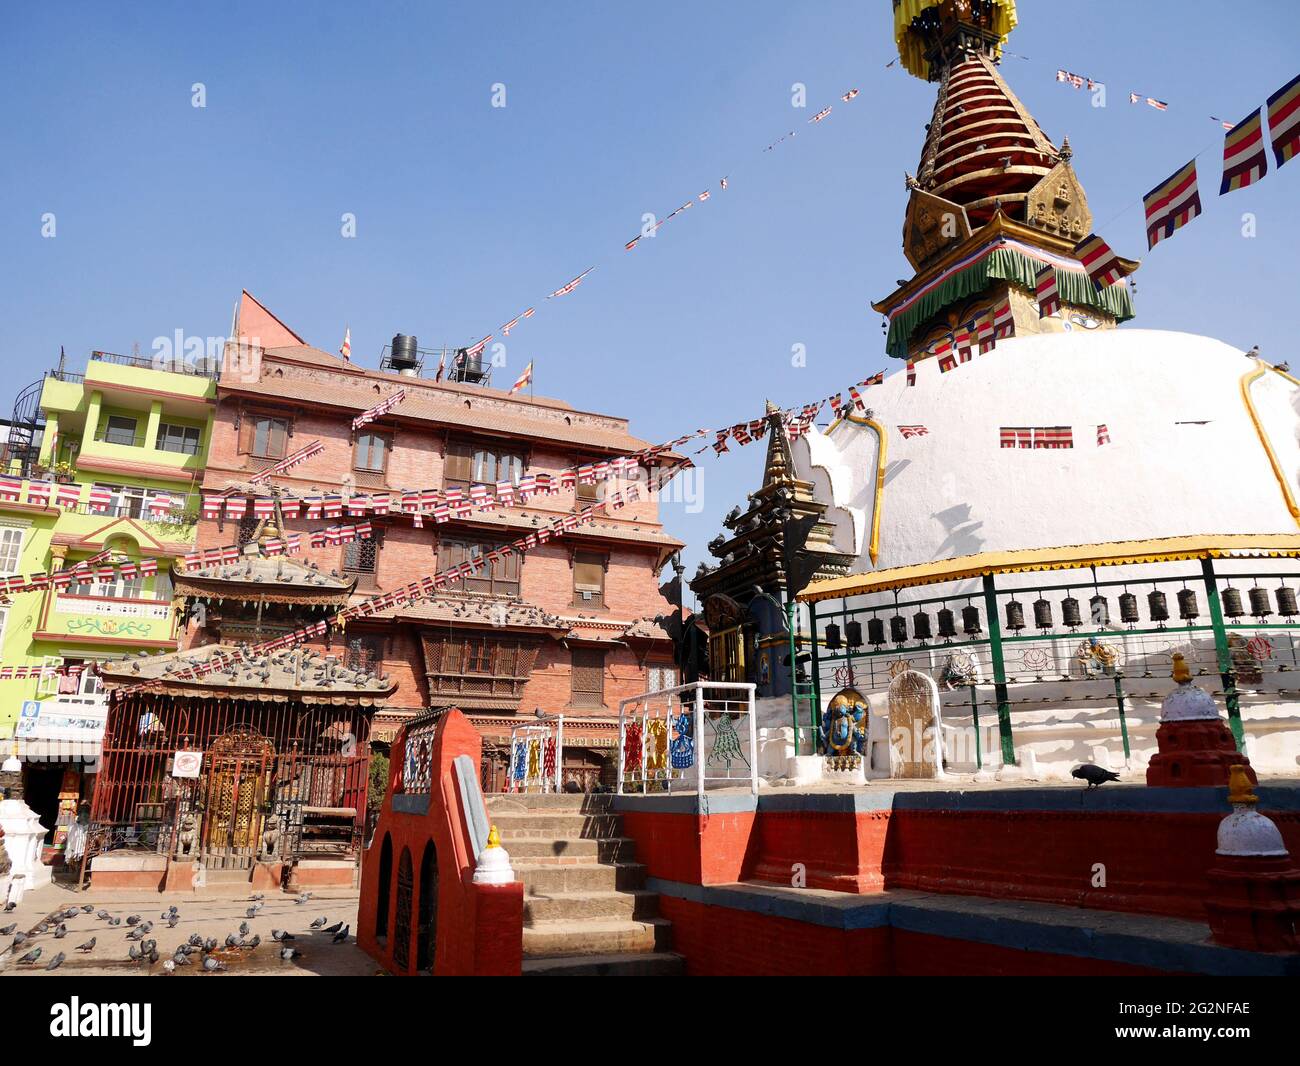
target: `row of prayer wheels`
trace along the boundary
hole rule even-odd
[[[873,615],[866,623],[866,643],[879,648],[888,642],[901,644],[909,640],[909,621],[903,614],[896,614],[888,619],[888,641],[886,637],[886,620]],[[858,621],[848,621],[843,628],[832,622],[823,629],[826,647],[830,650],[862,648],[864,641],[863,624]],[[1184,588],[1176,594],[1179,619],[1189,624],[1201,616],[1196,591]],[[1250,615],[1261,620],[1274,613],[1268,589],[1256,586],[1248,590]],[[1225,619],[1237,619],[1246,615],[1240,590],[1229,586],[1221,590],[1220,597]],[[1156,589],[1147,594],[1148,617],[1155,623],[1162,624],[1171,618],[1166,593]],[[1137,595],[1126,591],[1118,597],[1119,621],[1127,626],[1141,622]],[[935,636],[930,614],[919,609],[911,618],[910,638],[918,642],[930,641]],[[1300,615],[1295,589],[1283,586],[1275,590],[1277,613],[1289,619]],[[1083,626],[1080,600],[1071,595],[1060,602],[1062,623],[1072,630]],[[1041,630],[1054,629],[1053,604],[1041,596],[1032,603],[1034,626]],[[1097,593],[1088,602],[1090,623],[1100,627],[1110,624],[1110,608],[1108,598]],[[1005,624],[1008,631],[1018,632],[1027,628],[1023,603],[1012,598],[1005,606]],[[983,632],[979,608],[969,604],[961,609],[962,633],[973,638]],[[948,641],[957,635],[957,617],[952,610],[943,607],[936,615],[938,637]]]

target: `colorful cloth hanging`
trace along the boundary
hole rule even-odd
[[[690,768],[694,763],[694,749],[693,727],[690,712],[683,709],[675,718],[673,727],[674,735],[670,747],[670,757],[672,768],[680,770]]]
[[[1267,105],[1271,140],[1277,164],[1279,168],[1300,153],[1300,76],[1298,76],[1268,98]]]
[[[1263,132],[1263,122],[1260,110],[1256,109],[1250,116],[1228,130],[1225,136],[1224,153],[1224,167],[1220,195],[1250,186],[1266,176],[1268,164]]]
[[[1144,201],[1149,249],[1170,236],[1201,213],[1201,207],[1195,158],[1146,195]]]

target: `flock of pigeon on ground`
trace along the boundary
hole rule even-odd
[[[0,936],[13,936],[11,951],[29,948],[16,962],[35,968],[44,953],[42,946],[29,946],[34,939],[52,933],[53,940],[63,940],[68,934],[67,922],[83,914],[92,914],[110,930],[116,930],[124,924],[128,927],[125,937],[128,961],[151,968],[162,959],[156,939],[150,937],[156,923],[136,913],[123,918],[87,903],[48,914],[30,933],[16,932],[17,922],[0,928]],[[261,943],[260,933],[249,936],[249,922],[242,921],[237,932],[228,934],[223,942],[195,933],[175,948],[171,956],[162,961],[162,970],[170,975],[179,967],[198,964],[202,973],[213,973],[227,970],[227,960],[256,949]],[[287,930],[272,929],[272,939],[279,945],[278,956],[286,961],[302,958],[304,954],[294,946],[295,935]],[[327,925],[328,918],[322,915],[310,923],[311,930],[332,935],[332,944],[345,943],[349,936],[350,926],[341,922]],[[173,904],[160,915],[159,924],[173,930],[181,920],[178,908]],[[264,893],[250,896],[246,916],[253,919],[263,907]],[[44,966],[45,971],[55,971],[67,960],[67,954],[60,949]],[[100,935],[94,935],[71,950],[87,955],[97,946]],[[294,899],[295,904],[306,904],[313,894],[304,892]],[[11,902],[4,906],[4,912],[13,911],[15,904]]]

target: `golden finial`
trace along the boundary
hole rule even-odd
[[[487,839],[486,848],[498,848],[501,846],[499,833],[495,824],[491,824],[489,834]]]
[[[1241,764],[1235,764],[1230,767],[1229,793],[1228,797],[1230,804],[1255,805],[1258,801],[1258,796],[1253,793],[1250,779],[1245,766]]]
[[[1191,674],[1184,657],[1181,653],[1176,653],[1172,656],[1173,666],[1172,676],[1174,681],[1179,684],[1185,684],[1191,682]]]

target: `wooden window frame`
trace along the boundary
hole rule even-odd
[[[487,565],[486,572],[459,579],[446,585],[446,589],[495,598],[517,598],[521,595],[523,562],[518,552],[512,552]],[[476,540],[470,537],[448,537],[439,539],[437,569],[441,572],[470,559],[474,549],[484,555],[504,545],[500,543]],[[508,576],[512,569],[514,574],[513,578]]]
[[[570,707],[581,709],[601,709],[606,707],[605,698],[605,673],[607,653],[605,649],[576,646],[571,649],[571,676]],[[580,679],[594,675],[600,681],[598,686],[590,688],[579,688]],[[584,663],[578,662],[581,657],[589,660]]]
[[[340,561],[340,573],[347,577],[356,576],[358,588],[372,589],[379,587],[380,558],[384,544],[385,529],[375,529],[370,538],[353,541],[343,546]],[[349,553],[355,549],[359,557],[368,546],[372,548],[374,557],[372,570],[365,570],[348,564]]]
[[[255,459],[277,461],[284,458],[289,452],[289,445],[294,433],[294,416],[278,412],[255,409],[241,411],[238,432],[238,454],[246,454]],[[257,426],[260,421],[282,422],[284,428],[281,454],[269,454],[256,451]],[[275,435],[268,433],[267,452],[273,451],[270,447]]]
[[[466,491],[473,485],[494,485],[505,478],[501,476],[502,465],[513,467],[509,477],[516,484],[527,465],[528,457],[524,449],[511,445],[502,445],[470,438],[457,438],[448,441],[444,455],[443,488],[459,488]],[[487,476],[487,471],[480,469],[478,456],[481,452],[492,456],[491,478]],[[513,460],[504,465],[503,460]]]
[[[590,607],[605,608],[609,557],[607,553],[580,549],[573,551],[570,557],[571,561],[573,592],[572,605],[576,607]],[[599,587],[592,586],[586,591],[592,591],[592,596],[583,597],[584,590],[579,584],[579,566],[600,566],[600,578]],[[587,558],[580,559],[581,555]]]
[[[392,451],[394,438],[392,432],[369,429],[364,429],[357,433],[353,448],[352,469],[358,473],[376,475],[386,475],[389,461]],[[383,448],[382,462],[379,468],[361,465],[362,453],[362,441],[370,438],[375,438],[382,442]],[[373,451],[373,445],[366,450]]]

